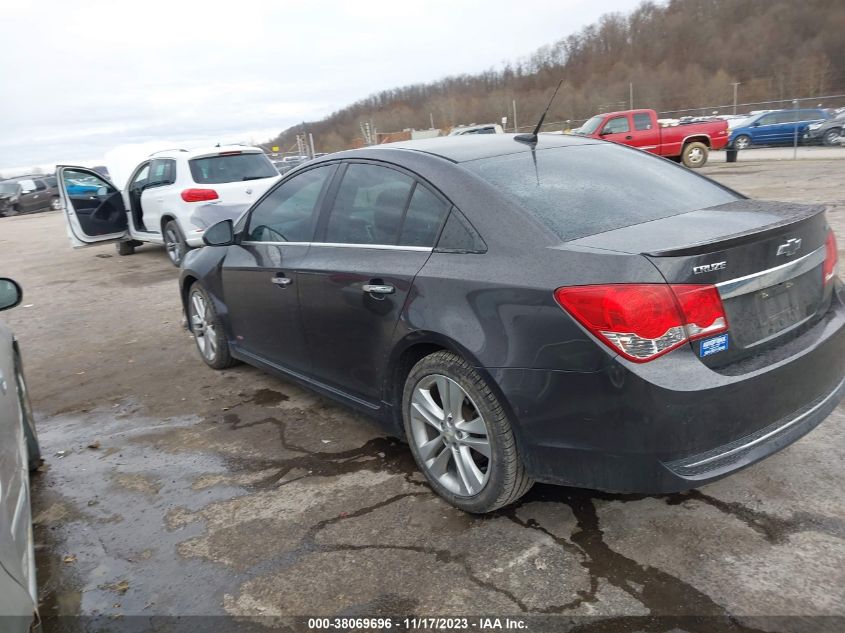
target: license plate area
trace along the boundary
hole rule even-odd
[[[787,281],[780,284],[755,292],[754,301],[758,329],[756,334],[761,338],[765,338],[781,331],[797,323],[803,318],[802,297],[794,281]]]

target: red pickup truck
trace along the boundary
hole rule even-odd
[[[729,136],[727,122],[723,120],[716,120],[697,123],[681,123],[665,126],[659,125],[655,110],[640,109],[600,114],[592,117],[574,132],[579,135],[603,139],[631,146],[681,162],[687,167],[698,168],[706,164],[710,150],[723,148],[727,145]]]

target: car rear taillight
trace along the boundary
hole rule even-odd
[[[689,341],[725,331],[728,327],[726,315],[717,289],[711,285],[623,284],[566,287],[558,288],[554,294],[559,305],[599,339],[624,357],[635,362],[648,362]]]
[[[828,234],[825,245],[826,253],[823,268],[823,283],[826,284],[830,282],[837,274],[838,260],[838,253],[836,240],[832,229]]]
[[[190,188],[182,191],[181,194],[182,199],[186,202],[194,202],[215,200],[219,197],[216,191],[212,189]]]

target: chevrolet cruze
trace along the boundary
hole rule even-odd
[[[181,291],[188,324],[205,363],[219,370],[241,361],[299,382],[374,417],[405,439],[433,489],[456,507],[485,513],[515,501],[536,481],[616,491],[659,493],[693,488],[747,466],[783,448],[817,426],[842,399],[845,388],[845,293],[837,274],[837,247],[822,207],[752,200],[661,158],[604,141],[573,137],[456,136],[326,155],[291,172],[235,221],[226,220],[205,231],[205,248],[187,253],[181,272]]]

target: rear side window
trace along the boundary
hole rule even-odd
[[[740,199],[738,195],[681,167],[659,158],[617,144],[598,144],[536,150],[536,169],[529,152],[465,162],[463,166],[481,176],[511,199],[515,207],[532,215],[565,241],[725,203]]]
[[[398,244],[404,246],[433,247],[441,226],[449,210],[449,205],[423,185],[417,183],[413,193],[402,223]]]
[[[412,178],[398,171],[377,165],[352,163],[348,166],[336,195],[327,222],[324,241],[328,243],[369,244],[391,245],[396,243],[414,182]]]
[[[325,165],[301,173],[281,184],[259,203],[252,212],[246,237],[246,241],[263,242],[311,242],[313,235],[316,217],[316,206],[328,178],[333,174],[335,165]]]
[[[245,181],[278,176],[278,172],[266,156],[262,153],[226,153],[219,155],[189,160],[190,172],[195,183],[202,184],[215,184]]]
[[[171,159],[157,159],[152,161],[150,169],[148,184],[149,186],[171,184],[175,183],[175,161]]]
[[[638,113],[633,115],[634,123],[635,130],[639,131],[643,131],[652,129],[651,116],[646,113]]]

